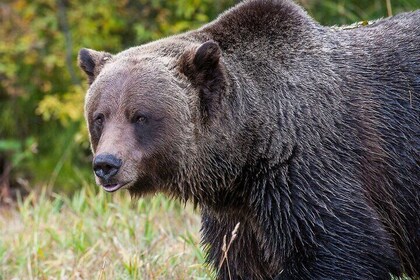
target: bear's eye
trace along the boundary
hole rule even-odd
[[[94,118],[94,122],[95,126],[100,127],[102,127],[104,122],[104,116],[103,114],[99,114]]]
[[[135,117],[135,122],[141,124],[143,124],[147,122],[147,118],[146,117],[142,115],[139,115]]]

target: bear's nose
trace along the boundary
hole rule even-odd
[[[93,162],[93,169],[96,175],[100,178],[104,180],[108,180],[113,176],[118,173],[119,169],[122,165],[122,161],[114,156],[115,155],[107,154],[101,154],[97,156],[96,156]]]

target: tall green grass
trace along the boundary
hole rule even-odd
[[[127,193],[109,195],[102,191],[94,191],[90,188],[84,188],[70,198],[56,194],[48,195],[44,191],[38,195],[32,193],[24,201],[20,200],[15,208],[0,208],[0,279],[179,279],[212,279],[212,271],[204,265],[204,255],[199,245],[199,217],[188,204],[186,208],[175,201],[160,196],[132,201]]]

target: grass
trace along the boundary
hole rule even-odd
[[[211,270],[204,263],[204,254],[199,245],[199,233],[200,219],[189,204],[185,208],[176,201],[160,196],[132,201],[126,192],[110,195],[100,190],[95,191],[88,187],[79,191],[71,198],[57,194],[47,195],[44,191],[37,195],[33,192],[24,201],[20,200],[15,208],[0,208],[0,280],[7,279],[209,279],[214,278]]]
[[[16,207],[0,208],[0,280],[35,279],[167,279],[215,279],[214,271],[204,264],[204,254],[199,245],[199,235],[200,219],[189,204],[185,207],[176,201],[160,196],[132,201],[127,193],[121,192],[111,195],[107,194],[103,191],[85,187],[70,198],[57,194],[47,195],[45,191],[39,194],[33,193],[23,200],[19,200]],[[232,233],[230,241],[224,240],[223,251],[227,252],[236,235],[236,229]],[[221,261],[229,261],[225,258]]]

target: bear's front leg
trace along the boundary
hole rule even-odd
[[[264,259],[263,253],[252,229],[252,226],[246,218],[240,217],[217,216],[211,214],[207,211],[202,209],[202,242],[207,252],[207,262],[212,264],[217,272],[217,279],[224,280],[237,280],[272,279],[273,275],[270,271],[270,267]],[[231,234],[234,233],[235,237]]]

